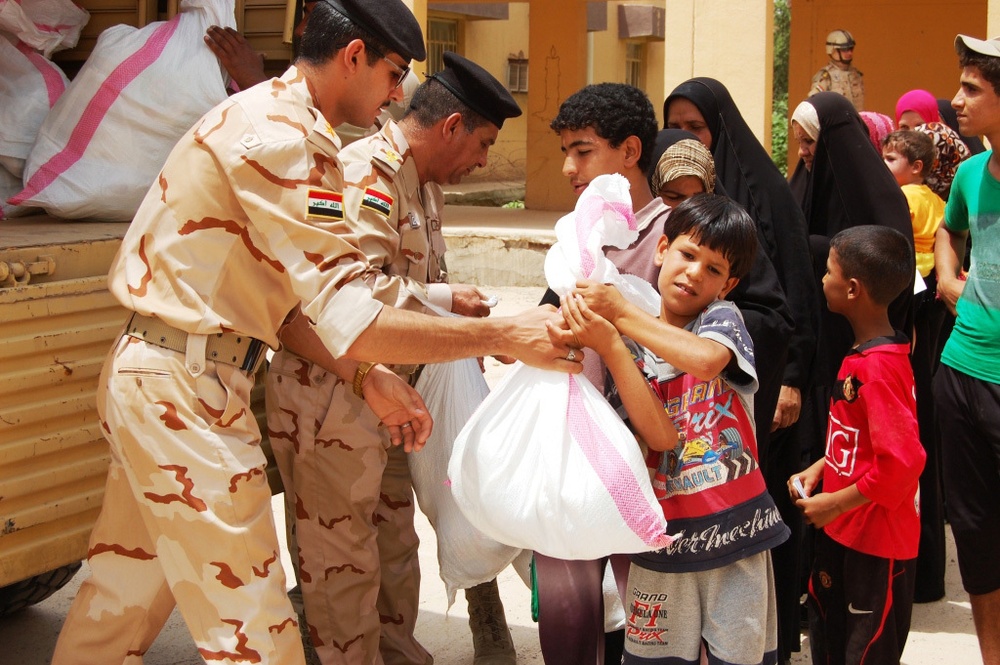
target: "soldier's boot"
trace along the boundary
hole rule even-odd
[[[469,611],[469,623],[473,638],[474,648],[474,665],[515,665],[517,660],[511,634],[506,621],[503,604],[500,597],[496,579],[465,590]]]

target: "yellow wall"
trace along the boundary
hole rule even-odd
[[[957,92],[959,74],[953,45],[956,34],[963,33],[982,38],[987,36],[987,0],[915,0],[902,4],[895,0],[792,0],[789,76],[789,113],[807,96],[812,75],[829,61],[825,51],[825,37],[831,30],[842,28],[849,30],[857,42],[854,58],[855,66],[864,73],[866,109],[883,113],[895,119],[895,104],[900,95],[914,88],[924,88],[940,98],[950,98]],[[1000,32],[1000,6],[994,1],[994,33]],[[792,140],[789,146],[789,163],[794,166],[796,146]]]
[[[528,38],[528,3],[510,3],[508,20],[464,20],[463,54],[489,71],[503,84],[507,83],[507,57],[523,52],[525,57],[529,57]],[[526,115],[506,120],[495,145],[491,150],[487,167],[473,173],[469,180],[523,180],[525,171],[527,132]],[[523,112],[527,111],[528,97],[527,93],[513,93],[514,97]]]
[[[773,74],[773,0],[718,1],[692,0],[670,0],[666,5],[666,43],[669,47],[665,58],[664,89],[668,93],[681,82],[696,76],[705,76],[717,79],[727,87],[750,128],[767,148],[770,144],[771,93]]]

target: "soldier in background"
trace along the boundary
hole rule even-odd
[[[809,96],[819,92],[828,91],[837,92],[851,101],[857,111],[864,109],[864,85],[863,74],[853,64],[853,53],[856,43],[850,32],[841,28],[828,33],[826,40],[826,51],[830,62],[813,76]]]

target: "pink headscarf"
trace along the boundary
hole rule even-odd
[[[903,94],[899,99],[896,105],[895,115],[897,124],[898,124],[903,113],[910,111],[916,112],[922,119],[924,123],[939,122],[941,121],[935,96],[926,90],[916,89]]]
[[[867,127],[870,140],[878,153],[882,155],[882,143],[885,137],[895,129],[894,123],[891,118],[881,113],[866,111],[859,112],[859,114]]]

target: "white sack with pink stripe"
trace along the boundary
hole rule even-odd
[[[636,439],[602,395],[584,376],[539,369],[517,363],[486,398],[456,439],[448,472],[456,502],[474,526],[499,542],[558,558],[592,560],[614,553],[633,553],[662,548],[671,542]],[[625,279],[603,255],[604,246],[628,247],[638,236],[626,179],[618,175],[596,177],[580,197],[574,211],[556,224],[557,242],[546,256],[545,271],[550,287],[561,296],[574,287],[577,279],[588,278],[615,284],[636,304],[648,310],[651,302],[660,300],[646,282]]]
[[[31,46],[11,35],[0,32],[0,62],[5,63],[0,69],[0,166],[3,170],[0,174],[0,219],[38,211],[25,207],[8,204],[5,200],[22,190],[24,163],[35,142],[38,131],[50,109],[66,88],[69,80],[58,67]]]
[[[203,41],[209,25],[235,27],[234,0],[182,0],[179,13],[169,21],[152,23],[140,29],[125,25],[116,25],[102,32],[88,60],[46,117],[24,169],[24,189],[10,200],[16,204],[40,206],[51,214],[66,218],[130,221],[177,141],[203,114],[227,98],[223,77],[218,61]]]
[[[70,0],[0,0],[0,31],[8,33],[49,58],[55,51],[76,47],[83,28],[89,20],[91,14]]]

